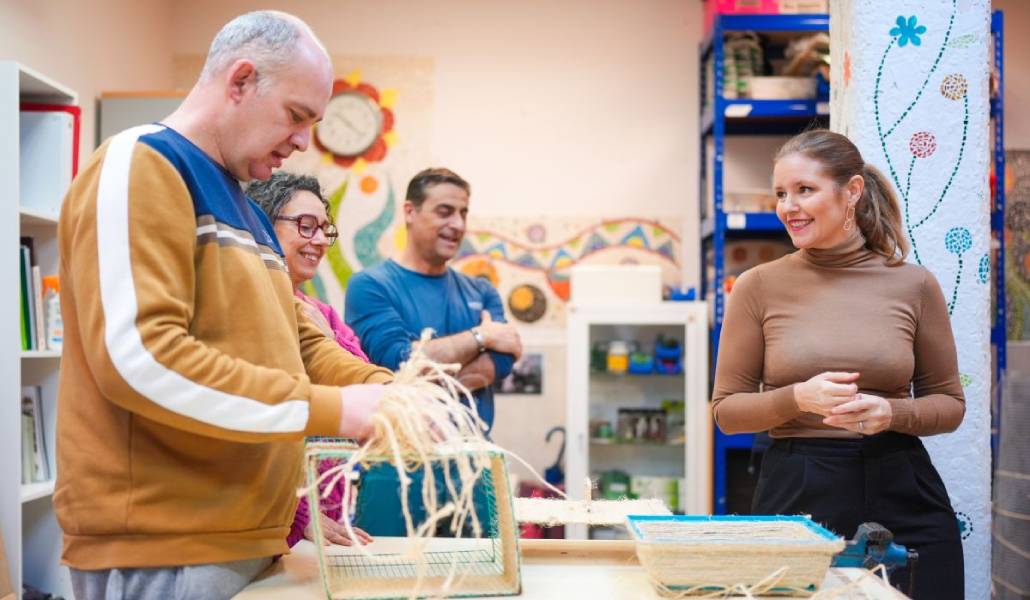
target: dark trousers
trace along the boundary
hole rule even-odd
[[[758,515],[787,514],[811,514],[812,519],[846,539],[851,539],[861,523],[874,521],[892,531],[896,542],[918,552],[914,597],[918,600],[962,599],[964,594],[963,554],[958,523],[943,483],[918,437],[891,432],[885,432],[857,440],[788,438],[775,440],[765,454],[752,505],[752,513]],[[891,583],[907,593],[909,578],[908,569],[898,569],[891,574]]]

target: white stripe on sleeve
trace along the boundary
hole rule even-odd
[[[117,134],[110,142],[102,167],[99,182],[96,220],[101,300],[105,319],[105,341],[112,363],[122,378],[139,393],[167,410],[228,430],[277,433],[303,431],[308,420],[309,404],[306,400],[289,400],[272,405],[250,398],[223,392],[197,383],[161,365],[144,345],[136,324],[138,308],[129,251],[129,221],[128,212],[129,176],[133,152],[138,138],[162,130],[160,125],[142,125]]]

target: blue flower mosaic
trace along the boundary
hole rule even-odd
[[[957,256],[957,269],[954,286],[951,299],[948,303],[949,316],[952,314],[958,297],[958,292],[961,282],[963,270],[963,254],[970,250],[973,244],[973,240],[970,231],[965,227],[953,227],[946,232],[945,241],[945,246],[947,251]]]
[[[978,270],[978,277],[981,284],[985,284],[989,281],[990,273],[990,259],[989,255],[985,253],[980,260]]]
[[[958,255],[963,254],[971,249],[973,242],[972,237],[968,229],[964,227],[954,227],[949,230],[945,237],[945,246],[948,252]]]
[[[897,26],[893,28],[889,32],[891,36],[899,38],[898,43],[899,47],[905,47],[910,41],[914,47],[921,45],[920,35],[924,34],[927,30],[926,26],[918,25],[916,16],[911,16],[906,20],[904,16],[898,16],[896,20]]]
[[[968,538],[972,534],[974,529],[972,519],[965,513],[956,511],[956,516],[958,523],[961,539],[964,540]]]

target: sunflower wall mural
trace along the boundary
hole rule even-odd
[[[408,177],[429,164],[431,124],[433,63],[427,59],[333,57],[333,63],[340,75],[334,83],[332,95],[323,119],[312,131],[312,143],[305,152],[293,155],[282,165],[287,171],[317,175],[330,204],[330,214],[340,230],[339,241],[329,249],[316,277],[305,285],[304,291],[329,303],[342,312],[347,283],[353,274],[381,262],[404,246],[405,234],[401,210]]]

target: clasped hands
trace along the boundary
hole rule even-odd
[[[890,403],[880,396],[859,393],[856,382],[861,374],[855,372],[823,372],[794,387],[795,400],[800,410],[824,416],[823,424],[865,435],[871,435],[886,430],[889,426],[893,417]]]
[[[520,337],[514,324],[494,321],[489,311],[483,310],[481,314],[481,322],[478,326],[486,341],[486,347],[494,351],[513,355],[517,361],[522,355],[522,346]]]

